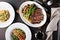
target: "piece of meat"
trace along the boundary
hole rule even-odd
[[[17,36],[19,40],[25,40],[25,34],[21,33],[18,31],[16,30],[18,29],[14,29],[13,32],[13,34]]]
[[[31,19],[31,23],[36,24],[36,23],[40,23],[43,19],[44,15],[42,13],[42,9],[37,9],[34,11],[35,12],[31,14],[30,19]]]

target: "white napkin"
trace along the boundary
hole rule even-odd
[[[57,24],[60,18],[60,7],[56,8],[51,8],[51,16],[50,23],[48,25],[46,30],[47,38],[46,40],[52,40],[52,35],[53,31],[57,31]]]

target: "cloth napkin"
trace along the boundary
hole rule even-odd
[[[57,31],[57,24],[60,18],[60,7],[56,8],[51,8],[51,15],[50,22],[47,27],[46,32],[47,36],[46,40],[52,40],[52,35],[53,31]]]

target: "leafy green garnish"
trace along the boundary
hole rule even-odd
[[[22,30],[18,29],[16,29],[20,32],[24,32]]]
[[[20,33],[24,33],[25,34],[23,30],[17,29]]]
[[[12,34],[12,36],[13,40],[18,40],[18,37],[16,35]]]

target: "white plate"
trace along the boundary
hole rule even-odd
[[[47,16],[45,11],[43,7],[39,4],[37,2],[31,1],[27,1],[23,3],[22,4],[19,9],[20,16],[23,21],[24,22],[28,25],[32,27],[40,27],[45,24],[46,20],[47,20]],[[43,22],[42,20],[41,23],[37,24],[33,24],[26,20],[23,16],[22,10],[24,7],[25,6],[28,4],[34,4],[39,8],[41,8],[44,16]]]
[[[21,23],[15,23],[13,24],[7,28],[5,35],[6,40],[11,40],[12,38],[11,39],[11,34],[12,30],[16,29],[14,28],[19,28],[23,30],[24,31],[26,35],[26,39],[24,40],[31,40],[31,31],[30,30],[25,24]]]
[[[10,18],[5,22],[0,22],[0,28],[4,28],[10,25],[13,21],[15,17],[15,12],[13,8],[9,3],[5,2],[0,2],[0,10],[8,10],[10,14]]]

